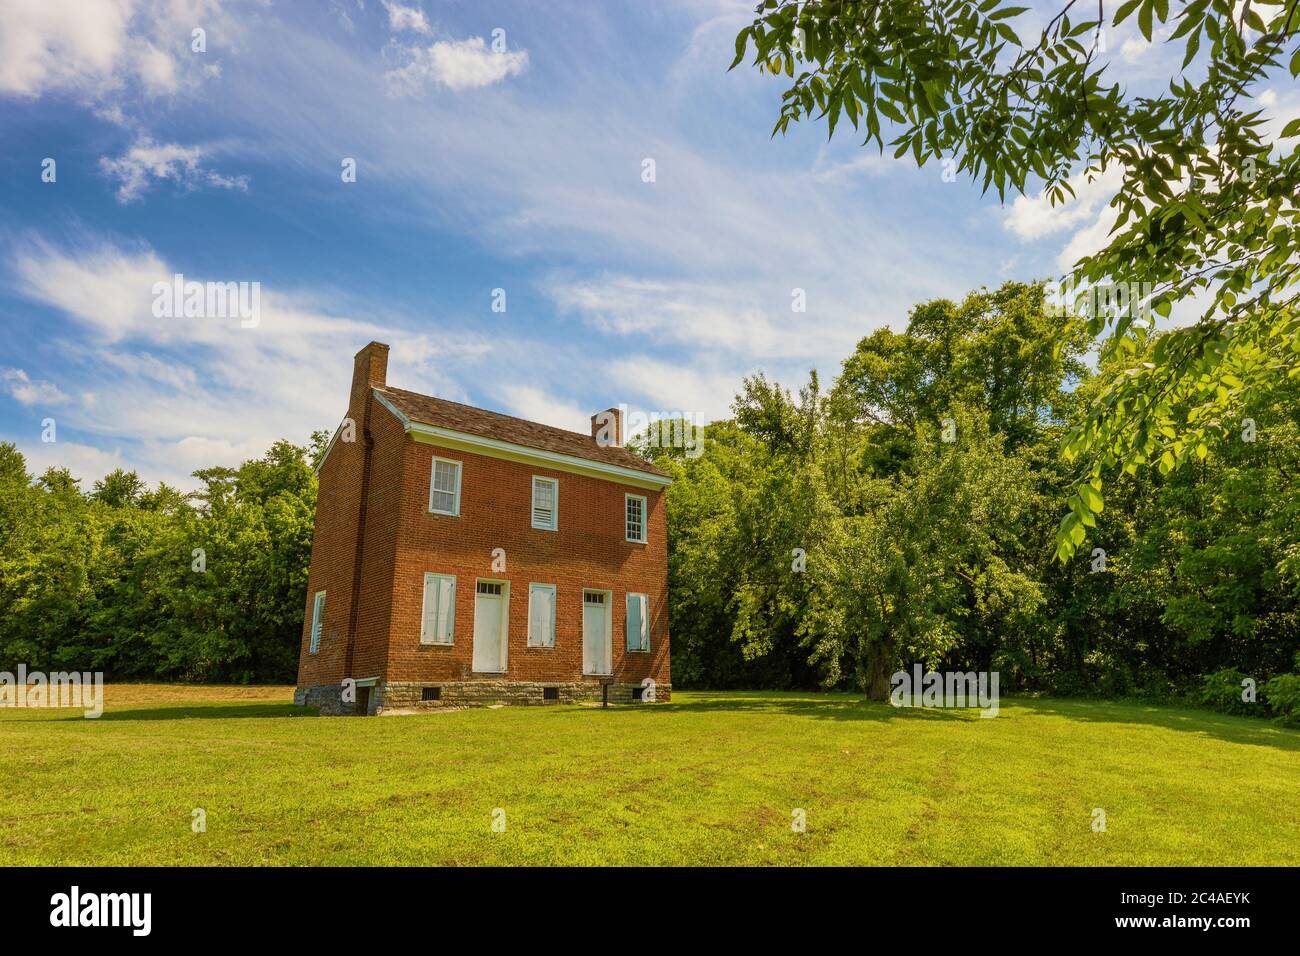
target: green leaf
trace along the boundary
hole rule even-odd
[[[1094,513],[1102,513],[1104,506],[1103,499],[1099,492],[1089,484],[1083,484],[1078,487],[1077,492],[1080,498],[1090,511]]]

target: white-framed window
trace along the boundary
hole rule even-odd
[[[531,523],[533,528],[548,530],[556,530],[558,523],[558,479],[535,476],[532,478]]]
[[[646,528],[647,501],[646,497],[627,494],[625,498],[625,516],[626,540],[635,543],[646,543],[647,539]]]
[[[454,644],[454,627],[456,580],[454,576],[427,572],[424,576],[424,585],[420,640],[420,644],[449,645]]]
[[[556,586],[551,584],[530,583],[529,590],[528,632],[527,644],[531,647],[555,647],[555,639]]]
[[[639,593],[627,593],[626,598],[626,648],[630,651],[650,651],[648,611],[648,595]]]
[[[461,462],[435,457],[432,461],[429,503],[429,512],[454,516],[459,516],[461,477]]]
[[[314,654],[318,652],[321,635],[323,630],[326,595],[326,590],[315,592],[313,602],[312,619],[309,644],[309,653]]]

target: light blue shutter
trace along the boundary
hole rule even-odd
[[[439,581],[438,594],[438,612],[436,620],[436,641],[450,645],[453,641],[455,590],[455,579],[451,577],[441,577]]]
[[[318,652],[323,625],[323,618],[326,594],[324,591],[315,593],[313,604],[313,615],[310,636],[310,643],[309,652],[314,653]]]
[[[421,625],[421,643],[450,644],[453,640],[455,580],[452,576],[437,575],[430,573],[425,576],[423,611]]]
[[[629,594],[627,598],[627,614],[626,645],[628,650],[641,650],[643,629],[644,611],[641,595]]]

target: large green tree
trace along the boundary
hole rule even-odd
[[[1300,5],[1294,0],[1124,0],[1120,3],[1063,1],[1032,35],[1015,26],[1027,8],[999,0],[765,0],[736,39],[735,67],[751,50],[756,67],[787,79],[774,134],[805,118],[823,120],[831,134],[847,120],[874,146],[917,161],[944,160],[999,196],[1038,189],[1056,202],[1072,192],[1071,179],[1121,169],[1123,181],[1112,202],[1118,214],[1106,248],[1079,261],[1070,278],[1085,297],[1089,332],[1099,339],[1110,376],[1065,439],[1066,456],[1075,464],[1069,511],[1058,530],[1058,557],[1072,556],[1103,509],[1106,476],[1155,463],[1167,473],[1236,438],[1246,408],[1300,374],[1296,271],[1300,266],[1300,154],[1260,135],[1265,121],[1252,94],[1264,81],[1300,74]],[[1132,20],[1148,42],[1160,35],[1181,54],[1181,67],[1164,87],[1134,92],[1109,79],[1106,30]],[[1197,323],[1154,339],[1155,319],[1194,295],[1208,301]],[[1281,132],[1284,139],[1300,134],[1298,119]]]

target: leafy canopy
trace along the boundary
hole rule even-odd
[[[1020,36],[1011,22],[1029,8],[988,0],[765,0],[736,39],[735,68],[752,48],[756,67],[789,80],[772,135],[803,119],[825,120],[831,136],[843,117],[876,146],[917,161],[944,160],[1000,197],[1038,188],[1055,204],[1074,194],[1070,179],[1120,169],[1124,180],[1113,202],[1117,217],[1106,247],[1078,261],[1068,283],[1085,294],[1087,331],[1101,343],[1102,365],[1114,372],[1064,441],[1065,456],[1075,469],[1069,507],[1057,534],[1057,558],[1073,556],[1103,507],[1104,475],[1154,464],[1165,474],[1240,436],[1242,409],[1263,400],[1300,374],[1296,271],[1300,266],[1299,159],[1294,145],[1284,151],[1261,135],[1265,120],[1250,97],[1251,88],[1272,76],[1300,74],[1300,0],[1126,0],[1118,4],[1066,2],[1035,36]],[[1133,18],[1148,42],[1159,32],[1182,51],[1181,69],[1157,95],[1136,95],[1107,80],[1106,30]],[[1155,319],[1190,297],[1205,305],[1197,323],[1155,338]],[[1300,135],[1300,119],[1282,129],[1283,140]]]

